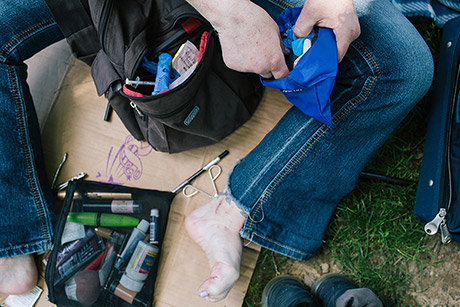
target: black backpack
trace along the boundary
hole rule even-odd
[[[262,96],[263,88],[257,75],[233,71],[224,65],[217,33],[202,16],[184,0],[134,0],[118,1],[81,0],[58,1],[46,0],[47,4],[66,38],[75,56],[91,66],[91,73],[99,95],[105,94],[109,102],[131,134],[138,140],[146,140],[155,150],[173,153],[215,143],[230,134],[248,120],[257,107]],[[206,46],[203,54],[194,71],[183,83],[168,91],[145,97],[135,97],[125,93],[124,88],[126,78],[132,80],[147,73],[139,66],[144,57],[156,61],[160,51],[174,55],[181,45],[188,39],[198,47],[204,32],[208,32]],[[189,33],[185,26],[190,18],[200,21],[202,25]]]

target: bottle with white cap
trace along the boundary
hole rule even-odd
[[[135,292],[140,292],[152,268],[159,251],[158,247],[142,241],[139,241],[134,251],[126,268],[125,272],[122,276],[120,280],[120,284],[125,287],[125,288]]]
[[[149,228],[149,221],[142,219],[139,223],[136,228],[133,229],[127,243],[120,256],[115,264],[115,269],[120,270],[125,262],[131,257],[132,253],[138,242],[143,240],[146,236],[146,234]]]

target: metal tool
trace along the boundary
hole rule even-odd
[[[214,192],[214,194],[212,195],[208,193],[203,190],[196,187],[190,184],[189,184],[184,187],[182,191],[184,196],[187,197],[191,197],[197,194],[198,193],[202,193],[207,196],[211,198],[215,198],[217,197],[219,193],[217,189],[216,182],[215,182],[222,172],[222,168],[218,165],[213,165],[207,169],[208,174],[209,174]],[[217,171],[212,171],[215,170]],[[191,190],[192,192],[189,191]]]

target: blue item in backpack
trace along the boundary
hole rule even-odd
[[[330,104],[330,96],[334,85],[337,72],[337,55],[335,35],[331,29],[323,28],[318,28],[316,38],[312,45],[300,59],[297,64],[290,72],[287,76],[281,79],[267,79],[261,77],[261,81],[264,86],[280,89],[287,99],[304,113],[332,127],[332,122]],[[292,8],[282,12],[276,21],[278,23],[281,35],[287,31],[292,31],[296,21],[302,8]],[[282,39],[285,43],[287,39]]]

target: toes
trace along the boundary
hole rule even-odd
[[[239,270],[230,265],[225,264],[220,261],[213,266],[211,275],[207,280],[203,282],[199,289],[200,296],[207,299],[209,301],[219,301],[224,299],[232,288],[238,279],[239,275]]]
[[[209,301],[214,302],[220,301],[224,299],[227,295],[233,286],[233,284],[228,285],[224,285],[219,278],[214,276],[208,279],[200,286],[199,291],[201,297]]]

